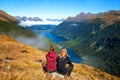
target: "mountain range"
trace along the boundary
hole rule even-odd
[[[69,41],[61,42],[60,44],[70,48],[74,50],[83,58],[83,62],[82,63],[93,66],[107,72],[111,74],[113,74],[120,77],[120,57],[120,20],[120,11],[111,10],[106,12],[96,14],[91,16],[91,13],[89,13],[90,15],[83,13],[79,14],[75,17],[67,18],[67,20],[66,20],[57,26],[51,33],[57,35],[62,36],[68,39],[69,39]],[[89,18],[85,18],[88,16],[89,16]],[[76,17],[79,16],[81,17]]]
[[[30,17],[22,16],[24,17],[16,16],[14,17],[21,23],[18,23],[22,26],[27,27],[25,26],[29,27],[27,26],[38,25],[57,25],[64,21],[64,19],[53,19],[49,18],[45,19],[42,19],[38,17]]]
[[[26,20],[31,21],[44,21],[38,17],[30,17],[22,16],[24,17],[16,16],[14,17],[20,21],[28,21]]]

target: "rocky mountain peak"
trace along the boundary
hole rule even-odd
[[[22,16],[24,17],[16,16],[16,20],[17,19],[20,21],[44,21],[38,17],[30,17]]]
[[[87,13],[81,12],[81,13],[75,16],[76,17],[70,17],[70,16],[64,21],[71,22],[82,22],[91,18],[95,17],[97,14]]]

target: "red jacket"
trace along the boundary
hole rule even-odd
[[[47,71],[50,71],[51,72],[56,70],[57,69],[56,64],[57,57],[58,57],[56,53],[54,52],[48,52],[48,54],[46,56],[47,63],[46,66]]]

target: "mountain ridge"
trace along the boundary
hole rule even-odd
[[[57,22],[62,21],[66,20],[64,18],[60,19],[54,18],[56,19],[50,18],[42,19],[38,17],[32,17],[20,16],[15,16],[15,18],[19,21],[41,21],[41,22],[45,20],[50,21],[59,21]]]
[[[18,20],[14,18],[12,18],[14,17],[8,14],[2,10],[0,10],[0,21],[7,22],[17,22]]]
[[[53,19],[49,18],[45,19],[42,19],[38,17],[28,17],[24,16],[22,17],[18,16],[14,17],[19,21],[19,25],[24,27],[28,27],[34,25],[57,25],[64,21],[64,19]]]
[[[14,37],[14,38],[17,37],[19,35],[20,36],[20,35],[25,37],[33,37],[33,36],[36,36],[36,34],[32,31],[26,28],[21,28],[21,26],[18,25],[19,21],[15,18],[14,17],[1,10],[0,10],[0,34],[5,34],[10,36],[11,35],[11,37]],[[32,32],[30,33],[30,32]],[[33,33],[31,34],[31,33]]]
[[[70,16],[64,21],[69,22],[83,22],[94,17],[98,15],[98,14],[87,13],[81,12],[81,13],[75,16],[76,17],[70,17]]]
[[[16,16],[15,17],[16,19],[20,21],[28,21],[26,20],[31,21],[43,21],[41,18],[37,17],[30,17],[22,16],[24,17]]]

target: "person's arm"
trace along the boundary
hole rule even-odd
[[[67,58],[67,62],[70,66],[72,63],[69,57],[67,55],[66,60]]]

